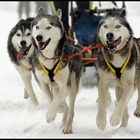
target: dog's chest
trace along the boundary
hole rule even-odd
[[[101,69],[98,70],[99,74],[99,76],[100,80],[105,81],[103,82],[107,83],[107,85],[111,85],[115,86],[119,85],[120,87],[120,83],[122,85],[126,85],[131,83],[131,84],[133,83],[134,84],[136,76],[136,70],[135,65],[130,69],[128,70],[126,69],[123,74],[122,74],[120,79],[115,76],[117,75],[115,75],[110,71],[111,72],[107,72]]]
[[[122,67],[125,62],[126,58],[124,58],[119,54],[114,54],[113,56],[113,60],[109,62],[111,62],[111,64],[112,64],[116,67]]]
[[[69,71],[68,66],[65,66],[65,67],[57,71],[57,73],[53,76],[53,80],[55,81],[52,81],[55,82],[60,85],[63,84],[67,83],[67,82],[69,75]],[[49,83],[53,83],[52,82],[49,76],[43,69],[36,69],[36,74],[38,78],[39,79],[40,79],[45,82],[49,84]]]

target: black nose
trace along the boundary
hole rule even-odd
[[[114,35],[112,34],[114,33],[109,32],[111,33],[107,33],[106,36],[108,40],[113,40]]]
[[[26,46],[26,42],[27,41],[23,40],[20,42],[21,46]]]
[[[42,41],[43,40],[43,36],[41,35],[37,35],[36,38],[37,41]]]

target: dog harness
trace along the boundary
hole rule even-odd
[[[60,66],[60,61],[61,63],[60,58],[51,70],[47,69],[44,65],[39,62],[40,65],[43,70],[46,74],[47,75],[48,75],[52,83],[53,82],[54,82],[53,76],[54,77],[58,71]]]
[[[130,51],[126,60],[121,68],[118,68],[113,65],[110,63],[109,62],[106,57],[105,53],[103,51],[103,56],[106,63],[106,64],[113,74],[117,76],[117,78],[121,79],[120,78],[121,76],[124,72],[127,66],[131,56],[131,52]]]

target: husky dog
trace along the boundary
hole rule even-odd
[[[41,89],[47,96],[51,104],[49,109],[47,113],[47,122],[52,122],[56,117],[57,112],[62,112],[63,114],[63,133],[72,133],[72,125],[74,114],[74,107],[76,96],[78,92],[79,85],[80,79],[82,73],[83,65],[82,67],[81,55],[79,55],[70,59],[66,61],[65,62],[63,58],[65,58],[70,55],[79,51],[79,49],[69,45],[71,44],[66,41],[65,32],[63,26],[61,22],[61,11],[60,9],[58,10],[56,15],[51,15],[45,14],[42,8],[39,8],[37,16],[33,22],[32,27],[32,32],[33,42],[36,48],[35,55],[34,65],[35,73],[38,79]],[[65,99],[68,94],[69,96],[69,109],[65,101]]]
[[[139,118],[140,118],[140,38],[134,38],[136,43],[138,44],[136,46],[138,59],[137,62],[138,62],[137,67],[137,78],[136,83],[137,81],[136,85],[137,84],[138,95],[137,104],[136,111],[135,109],[134,116],[135,116]]]
[[[22,19],[14,26],[9,35],[8,40],[8,53],[12,62],[13,62],[21,77],[23,81],[25,87],[24,90],[24,98],[28,98],[28,96],[29,96],[33,104],[36,105],[38,104],[35,93],[34,92],[32,86],[31,81],[32,63],[31,65],[33,50],[34,52],[34,47],[32,43],[31,28],[30,30],[31,25],[31,21],[32,22],[34,18],[27,18],[26,20]]]
[[[129,116],[128,114],[127,105],[133,94],[136,86],[136,80],[138,60],[137,55],[138,57],[137,50],[137,44],[133,36],[133,32],[129,24],[126,19],[126,12],[123,8],[123,10],[119,12],[113,11],[108,12],[103,18],[100,22],[98,30],[98,38],[99,40],[105,47],[99,50],[97,64],[99,77],[98,90],[99,100],[98,105],[98,109],[96,121],[98,127],[102,130],[104,130],[106,126],[106,110],[107,94],[109,86],[112,84],[115,86],[115,90],[117,101],[113,114],[111,115],[110,122],[112,126],[116,126],[117,125],[121,122],[121,127],[126,127],[128,123]]]

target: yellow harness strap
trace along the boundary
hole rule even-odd
[[[58,72],[60,65],[60,60],[59,62],[56,66],[53,73],[54,73],[54,75]]]
[[[120,72],[121,72],[121,75],[125,70],[126,68],[131,56],[131,52],[129,52],[128,56]]]
[[[59,60],[58,64],[56,65],[53,71],[53,73],[55,76],[58,71],[60,66],[61,61]],[[49,73],[49,72],[42,63],[39,62],[40,65],[43,70],[46,74],[47,76]]]
[[[131,56],[131,52],[129,52],[128,56],[120,71],[121,74],[123,74],[127,66]],[[103,51],[103,56],[106,63],[108,67],[112,72],[112,74],[113,72],[115,76],[116,75],[116,71],[111,65],[108,61],[104,52]]]
[[[41,67],[44,71],[46,74],[47,76],[48,74],[48,70],[46,70],[45,66],[41,63],[39,61],[39,63]]]
[[[104,52],[103,51],[103,56],[106,63],[110,70],[116,75],[116,72],[112,67],[108,61]]]

